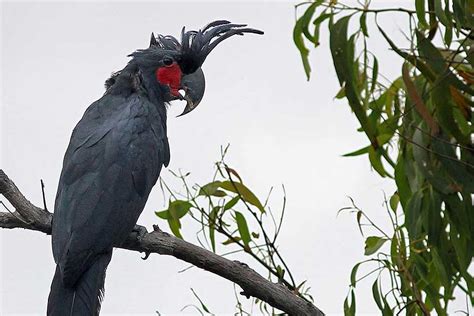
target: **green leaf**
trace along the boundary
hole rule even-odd
[[[170,218],[179,219],[186,215],[191,207],[192,207],[192,204],[187,201],[177,200],[170,202],[169,205],[168,209],[162,211],[158,211],[154,213],[161,218],[167,220]]]
[[[220,197],[224,197],[228,194],[224,191],[220,190],[216,190],[213,195],[213,196]]]
[[[346,97],[345,90],[345,86],[342,86],[338,92],[337,93],[335,97],[337,99],[342,99]]]
[[[428,224],[426,229],[428,237],[429,243],[433,245],[439,246],[439,242],[441,238],[444,234],[443,229],[443,225],[441,215],[441,202],[442,204],[440,193],[431,189],[429,193],[430,195],[430,206],[428,209],[427,220]]]
[[[394,118],[394,112],[397,110],[394,105],[396,104],[396,100],[398,99],[399,92],[402,88],[403,86],[403,82],[402,77],[400,77],[395,80],[392,83],[385,93],[386,95],[384,104],[386,111],[385,111],[390,120],[391,119]],[[395,124],[391,124],[389,128],[393,129]]]
[[[285,270],[283,269],[282,268],[279,264],[276,268],[277,272],[278,275],[280,280],[284,278]]]
[[[304,36],[308,38],[311,41],[315,41],[313,37],[308,30],[308,26],[313,15],[318,5],[319,5],[324,1],[318,0],[309,6],[303,15],[299,18],[295,24],[293,32],[293,38],[294,42],[300,53],[302,60],[306,76],[308,81],[310,79],[310,75],[311,69],[308,58],[309,54],[309,51],[306,46],[304,40]]]
[[[340,86],[345,88],[345,94],[350,106],[360,123],[362,128],[370,140],[371,144],[376,144],[376,136],[371,125],[370,124],[365,110],[361,103],[358,90],[357,83],[359,79],[353,71],[358,69],[355,67],[354,50],[354,34],[349,39],[347,34],[349,21],[351,16],[345,16],[337,21],[334,25],[330,26],[330,47],[334,65]]]
[[[413,157],[416,163],[417,171],[418,169],[423,177],[429,180],[430,184],[440,191],[447,194],[457,191],[457,184],[453,185],[453,181],[440,166],[436,159],[433,159],[428,148],[429,144],[427,140],[431,139],[421,132],[422,128],[421,123],[419,128],[415,130],[411,143],[414,145],[412,147]]]
[[[380,176],[385,177],[386,173],[381,160],[381,153],[379,149],[375,150],[371,145],[368,152],[369,154],[369,159],[371,164],[374,169]]]
[[[314,27],[313,44],[314,42],[315,47],[319,46],[320,42],[319,43],[320,33],[320,28],[323,21],[327,19],[332,17],[334,15],[331,13],[326,13],[326,10],[324,10],[320,16],[313,21]]]
[[[168,210],[163,210],[165,211],[156,211],[155,214],[157,216],[160,218],[167,220],[169,217],[170,216]]]
[[[419,22],[423,29],[428,29],[429,27],[425,17],[425,0],[415,0],[416,14]]]
[[[441,23],[445,26],[450,27],[452,26],[452,22],[447,18],[445,13],[443,9],[442,8],[441,0],[434,0],[434,7],[435,13]]]
[[[454,108],[453,111],[454,118],[460,129],[463,135],[469,135],[471,132],[471,127],[463,114],[459,108]]]
[[[378,279],[376,279],[372,286],[372,291],[373,297],[380,311],[381,309],[381,312],[384,308],[384,307],[382,303],[381,296],[379,290],[378,283]]]
[[[349,294],[346,298],[344,302],[344,316],[355,316],[356,306],[355,296],[354,291],[355,290],[351,289],[351,301],[349,305]]]
[[[309,30],[309,26],[311,19],[313,16],[317,7],[322,4],[323,0],[318,0],[314,2],[307,8],[307,9],[301,18],[302,22],[301,21],[303,28],[302,30],[305,37],[313,43],[316,44],[313,36],[310,32]]]
[[[168,209],[170,215],[172,219],[178,220],[187,214],[192,205],[190,202],[186,201],[178,200],[174,200],[176,201],[171,202]]]
[[[375,89],[377,83],[378,73],[378,61],[376,57],[374,56],[373,62],[372,73],[371,84],[370,93],[373,93]]]
[[[230,209],[237,204],[240,199],[240,196],[236,196],[234,197],[225,204],[223,210],[225,211]]]
[[[243,184],[238,182],[224,181],[221,184],[221,188],[226,190],[232,192],[239,194],[244,201],[255,206],[264,214],[265,210],[263,206],[259,200],[255,195],[254,193],[250,191],[250,189]]]
[[[449,48],[451,44],[453,35],[453,32],[452,27],[447,27],[446,29],[445,27],[444,40],[444,41],[447,47]]]
[[[213,208],[209,215],[209,236],[211,244],[212,250],[214,253],[216,249],[215,246],[215,231],[216,221],[217,215],[220,209],[221,208],[217,206]]]
[[[401,265],[401,259],[399,254],[398,253],[399,247],[397,234],[398,233],[394,232],[391,240],[390,249],[390,258],[394,267],[400,267]]]
[[[221,184],[221,181],[216,181],[209,183],[201,187],[199,191],[199,195],[202,196],[219,196],[218,190]]]
[[[379,146],[381,146],[389,142],[391,139],[393,135],[394,134],[382,134],[378,136],[377,137],[377,142]]]
[[[369,149],[373,146],[370,145],[365,147],[364,147],[358,150],[348,153],[344,154],[343,157],[349,157],[362,155],[368,153]]]
[[[179,220],[175,219],[170,217],[169,219],[168,217],[168,223],[171,230],[173,234],[177,237],[181,239],[183,239],[183,238],[180,232],[181,225]]]
[[[405,212],[406,222],[405,224],[407,228],[409,235],[410,239],[414,239],[418,238],[418,228],[417,221],[420,216],[422,201],[423,193],[417,190],[412,196],[408,202]]]
[[[365,253],[363,253],[367,256],[374,254],[387,240],[386,238],[379,237],[375,236],[371,236],[367,238],[365,242]]]
[[[326,11],[323,11],[321,15],[314,20],[313,23],[315,25],[321,24],[323,22],[327,19],[333,16],[333,14],[331,13],[326,13]]]
[[[227,245],[238,242],[242,239],[238,236],[233,236],[227,240],[221,243],[224,245]]]
[[[382,311],[382,316],[393,316],[394,314],[386,298],[387,294],[386,295],[382,295],[381,297],[384,304],[384,307]]]
[[[446,172],[452,180],[449,185],[457,187],[457,190],[465,190],[469,192],[474,192],[474,169],[466,164],[462,163],[463,161],[458,158],[455,151],[455,147],[451,144],[447,138],[442,138],[440,137],[432,140],[432,148],[437,154],[437,160],[441,163],[442,167]]]
[[[359,212],[358,210],[356,214],[356,218],[358,226],[358,227],[362,236],[364,236],[362,228],[361,220],[363,213],[363,212],[359,210]]]
[[[466,22],[466,17],[467,17],[469,13],[465,12],[468,11],[464,9],[464,5],[468,5],[466,0],[453,0],[453,15],[455,19],[456,23],[456,26],[458,30],[462,27],[465,27],[467,23]]]
[[[363,263],[361,262],[360,262],[355,265],[354,266],[351,271],[350,278],[351,286],[355,288],[356,287],[357,277],[357,273],[359,266]]]
[[[367,29],[366,18],[366,12],[365,12],[361,14],[360,19],[360,27],[365,37],[369,37]]]
[[[244,244],[244,245],[248,247],[251,240],[251,238],[249,230],[246,219],[245,218],[242,213],[241,213],[237,211],[235,213],[235,217],[237,224],[240,236]]]
[[[174,201],[170,201],[168,209],[163,211],[155,212],[157,216],[168,221],[169,226],[172,232],[176,237],[183,238],[180,232],[181,224],[179,219],[186,215],[192,206],[191,202],[180,200],[176,200]]]
[[[395,168],[395,180],[397,187],[397,191],[400,198],[400,202],[403,208],[405,208],[405,206],[409,199],[411,195],[411,191],[407,176],[406,177],[405,168],[405,159],[401,154],[400,157]]]
[[[391,208],[393,212],[396,212],[400,198],[398,192],[395,192],[390,198],[390,199],[389,203]]]
[[[432,251],[432,257],[434,266],[436,270],[436,272],[440,278],[441,282],[444,286],[448,286],[450,283],[446,270],[436,248],[434,248],[430,251]]]
[[[456,139],[459,142],[466,145],[470,143],[470,137],[464,135],[455,120],[453,111],[455,107],[452,100],[449,90],[449,85],[444,77],[440,77],[434,84],[432,92],[432,101],[437,109],[436,115],[441,126],[451,133]]]

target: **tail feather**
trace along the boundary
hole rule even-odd
[[[112,252],[100,256],[82,276],[73,287],[64,287],[61,272],[58,265],[51,285],[51,290],[49,295],[47,311],[47,316],[94,316],[99,315],[100,308],[104,292],[104,286],[106,269],[111,259]]]

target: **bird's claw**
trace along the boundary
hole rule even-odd
[[[148,234],[148,233],[147,229],[143,226],[139,225],[135,225],[133,229],[132,228],[132,233],[135,233],[136,235],[136,241],[139,242],[143,239],[144,236]],[[146,251],[144,253],[144,257],[140,258],[143,260],[147,260],[151,253],[152,252]]]

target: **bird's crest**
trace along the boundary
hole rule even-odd
[[[159,34],[156,37],[152,32],[150,43],[150,48],[155,47],[160,49],[178,51],[182,59],[180,64],[184,73],[192,73],[201,66],[210,52],[222,41],[234,35],[243,35],[246,33],[263,34],[262,31],[245,27],[248,25],[242,24],[234,24],[225,20],[219,20],[210,23],[198,31],[185,31],[184,26],[181,33],[181,42],[174,37],[169,35],[165,36]]]

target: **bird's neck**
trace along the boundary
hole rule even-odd
[[[142,68],[137,65],[130,62],[124,69],[112,75],[106,82],[107,93],[124,96],[127,97],[132,94],[137,94],[148,99],[153,104],[157,107],[159,111],[166,111],[166,108],[164,100],[162,96],[164,92],[156,82],[153,72]]]

